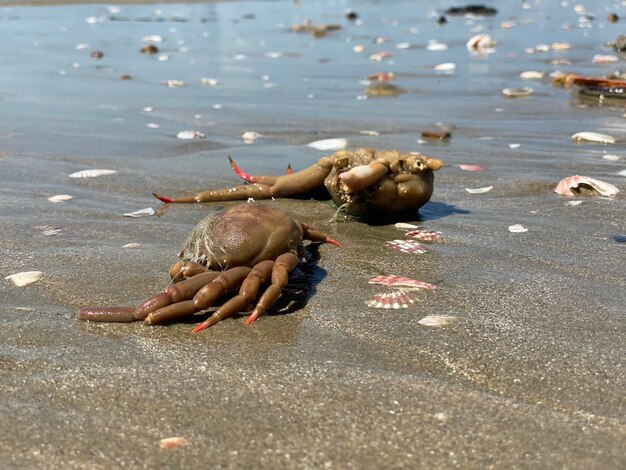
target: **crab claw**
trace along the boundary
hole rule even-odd
[[[163,196],[157,194],[153,192],[152,194],[158,199],[164,203],[172,203],[173,201],[173,199]]]
[[[238,167],[234,161],[231,156],[228,156],[229,162],[231,166],[238,176],[244,180],[251,183],[253,182],[253,176],[245,172]]]
[[[244,324],[245,325],[247,326],[251,324],[257,319],[260,314],[260,313],[255,310],[256,311],[252,312],[245,321]]]

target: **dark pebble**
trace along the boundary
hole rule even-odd
[[[140,49],[141,54],[151,55],[156,54],[160,51],[159,50],[156,45],[152,44],[147,44]]]
[[[439,24],[443,24],[447,23],[447,18],[445,16],[441,15],[436,18],[436,22]]]
[[[127,74],[123,74],[120,78],[122,80],[130,80],[132,79],[131,75]]]
[[[350,11],[346,13],[346,18],[351,21],[357,20],[358,19],[358,15],[357,13],[353,11]]]
[[[96,50],[91,52],[91,58],[98,60],[101,59],[104,55],[102,51]]]
[[[619,16],[615,13],[610,13],[607,18],[607,20],[611,23],[616,23],[618,20],[619,22]]]

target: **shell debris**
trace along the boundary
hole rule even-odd
[[[595,132],[584,131],[573,134],[571,137],[576,143],[587,142],[593,142],[607,144],[613,144],[617,141],[614,137],[609,135]]]
[[[43,273],[40,271],[29,271],[25,272],[21,272],[10,275],[5,277],[6,280],[9,280],[19,287],[21,287],[37,282],[41,278]]]
[[[442,327],[450,325],[459,320],[459,318],[455,316],[451,315],[442,315],[432,314],[434,315],[429,315],[425,317],[418,321],[418,323],[425,326],[436,327]]]
[[[170,437],[168,438],[164,438],[159,441],[159,447],[162,449],[167,449],[181,447],[185,447],[188,445],[188,441],[182,437]]]
[[[370,278],[368,281],[369,284],[375,284],[388,286],[393,287],[408,287],[418,289],[422,289],[433,290],[437,288],[435,285],[428,283],[419,280],[401,276],[397,275],[382,275],[376,277]]]
[[[508,230],[512,233],[525,233],[529,230],[522,225],[520,224],[515,224],[508,227]]]
[[[205,138],[205,134],[201,132],[197,131],[187,130],[185,131],[181,131],[177,133],[177,138],[183,140],[190,140],[201,139]]]
[[[476,172],[483,171],[484,169],[485,168],[479,165],[469,164],[459,164],[458,167],[463,170],[466,171]]]
[[[416,296],[407,290],[400,289],[400,290],[391,291],[377,294],[370,300],[365,303],[368,307],[380,309],[400,309],[407,308],[411,305],[416,302]]]
[[[471,194],[482,194],[486,193],[490,191],[495,187],[492,186],[485,186],[487,187],[473,188],[465,188],[465,191]]]
[[[528,87],[524,87],[520,88],[506,88],[502,90],[502,94],[507,97],[512,98],[516,98],[525,97],[530,95],[535,92],[532,88]]]
[[[151,207],[147,207],[147,208],[142,209],[132,212],[123,214],[124,217],[136,218],[154,215],[155,214],[155,210]]]
[[[89,178],[110,175],[117,173],[117,170],[101,169],[89,169],[76,172],[69,175],[70,178]]]
[[[409,238],[428,242],[437,241],[441,239],[442,233],[438,231],[427,230],[423,229],[417,229],[411,230],[404,235]]]
[[[427,252],[428,250],[426,246],[414,240],[398,240],[394,240],[385,242],[387,246],[394,250],[410,254],[421,254]]]
[[[576,194],[571,190],[578,188],[582,185],[591,188],[596,191],[599,195],[607,197],[613,197],[619,193],[619,189],[615,186],[609,183],[593,178],[586,176],[573,175],[565,178],[560,181],[554,190],[557,194],[565,196],[573,196]]]
[[[60,194],[62,195],[55,195],[48,198],[48,201],[55,203],[58,203],[70,200],[74,197],[64,194]]]
[[[333,139],[326,139],[310,142],[307,146],[318,150],[325,151],[331,151],[342,150],[347,147],[347,140],[344,138],[335,138]]]

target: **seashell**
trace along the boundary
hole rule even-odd
[[[616,62],[618,61],[618,57],[613,55],[607,55],[595,54],[592,59],[592,63],[611,63]]]
[[[511,233],[523,233],[528,232],[528,229],[523,226],[524,225],[518,224],[514,224],[516,225],[509,226],[508,229]]]
[[[458,164],[459,168],[463,170],[468,171],[477,172],[482,171],[485,169],[483,167],[479,165],[469,164]]]
[[[263,135],[257,132],[253,131],[247,131],[242,134],[243,141],[247,144],[251,144],[256,140],[259,138],[263,137]]]
[[[219,83],[220,82],[216,79],[212,78],[201,78],[201,84],[207,86],[217,86]]]
[[[394,250],[399,251],[404,253],[415,254],[421,254],[427,252],[427,247],[414,240],[394,240],[385,242],[387,246]]]
[[[380,132],[373,130],[363,130],[359,131],[359,134],[363,135],[374,136],[380,136]]]
[[[89,170],[84,170],[73,173],[68,176],[74,178],[88,178],[114,174],[118,172],[116,170],[102,169],[87,169]]]
[[[179,80],[171,79],[163,82],[162,83],[164,86],[172,88],[175,87],[179,87],[186,86],[186,82]]]
[[[185,447],[188,445],[188,441],[182,437],[170,437],[168,438],[164,438],[159,441],[159,447],[162,449],[167,449],[179,447]]]
[[[418,229],[419,227],[416,225],[411,224],[407,223],[400,222],[395,224],[395,227],[399,229],[408,230]]]
[[[122,248],[132,249],[136,249],[141,247],[141,244],[139,243],[133,242],[122,246]]]
[[[558,194],[565,196],[573,196],[576,194],[571,190],[577,188],[581,185],[589,187],[598,192],[601,196],[612,197],[619,193],[619,189],[615,186],[609,183],[585,176],[574,175],[563,179],[559,182],[554,191]]]
[[[157,43],[163,42],[163,37],[159,35],[147,35],[142,38],[142,42],[159,42]]]
[[[63,194],[59,195],[55,195],[48,198],[48,201],[55,203],[57,203],[67,201],[72,199],[73,197],[69,195]]]
[[[520,74],[520,78],[527,80],[539,80],[544,78],[545,74],[544,72],[534,71],[525,71],[521,73]]]
[[[523,87],[521,88],[506,88],[502,90],[502,94],[508,97],[512,98],[525,97],[530,95],[535,92],[532,88],[528,87]]]
[[[459,318],[455,316],[449,315],[428,315],[417,322],[420,324],[425,326],[436,327],[442,327],[450,325],[459,320]]]
[[[26,272],[21,272],[7,276],[4,278],[13,282],[16,286],[21,287],[31,284],[39,280],[43,273],[40,271],[30,271]]]
[[[442,233],[438,231],[433,231],[420,229],[416,229],[406,232],[405,236],[412,239],[416,239],[422,241],[436,241],[441,239]]]
[[[157,56],[157,60],[160,62],[164,62],[169,60],[170,59],[170,55],[168,54],[160,54]],[[177,86],[183,86],[181,85],[174,85]]]
[[[43,236],[54,236],[59,234],[63,232],[64,228],[60,227],[56,227],[48,225],[39,225],[34,228]]]
[[[344,138],[336,138],[332,139],[327,139],[315,141],[307,144],[307,146],[318,150],[327,151],[333,151],[345,149],[347,146],[347,140]]]
[[[622,158],[621,156],[609,154],[606,154],[602,156],[602,158],[608,161],[618,161]]]
[[[474,36],[467,41],[466,46],[468,50],[476,50],[494,48],[497,43],[490,35],[482,33],[483,34],[478,34]]]
[[[203,139],[206,135],[198,131],[193,131],[187,130],[189,131],[182,131],[178,132],[177,137],[179,139],[184,140]]]
[[[356,53],[360,53],[364,52],[365,48],[363,45],[355,45],[352,50]]]
[[[623,176],[626,177],[626,170],[621,170],[621,171],[617,173],[619,176]]]
[[[430,40],[425,48],[430,51],[444,51],[448,49],[448,45],[447,44],[438,42],[434,40]]]
[[[493,188],[493,186],[486,186],[488,187],[474,188],[465,188],[465,192],[466,191],[471,194],[482,194],[491,191]]]
[[[448,63],[444,63],[433,66],[435,71],[444,72],[451,71],[455,69],[457,64],[449,62]]]
[[[393,81],[395,78],[395,73],[393,72],[380,72],[368,75],[367,80],[388,81]]]
[[[80,50],[89,48],[91,47],[89,43],[78,43],[75,47],[76,50]]]
[[[367,307],[381,309],[396,309],[407,308],[416,301],[415,295],[403,289],[395,291],[387,292],[375,295],[371,300],[366,302]]]
[[[387,58],[393,57],[393,53],[389,51],[380,51],[369,56],[369,60],[376,61],[381,61]]]
[[[437,288],[437,286],[418,280],[406,277],[395,275],[383,275],[375,277],[368,280],[368,284],[375,284],[389,286],[393,287],[398,286],[409,287],[423,289],[433,290]]]
[[[138,218],[141,217],[154,215],[155,213],[154,209],[152,207],[148,207],[143,209],[128,213],[123,214],[124,217]]]
[[[509,148],[514,149],[516,149],[520,147],[522,145],[518,143],[511,143],[513,144],[509,144]]]
[[[147,127],[151,129],[156,129],[160,128],[160,125],[156,123],[154,123],[150,122],[152,123],[147,123],[146,126]]]
[[[566,205],[575,206],[581,205],[583,201],[578,200],[576,201],[568,201]]]
[[[607,143],[614,144],[615,142],[615,138],[609,135],[593,132],[579,132],[572,135],[571,138],[578,143],[585,141],[591,142],[595,142],[607,144]]]
[[[571,45],[569,43],[561,42],[555,42],[551,44],[551,49],[555,51],[558,51],[567,50],[571,49]]]

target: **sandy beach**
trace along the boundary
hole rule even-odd
[[[444,15],[452,1],[396,2],[307,0],[176,4],[9,5],[0,7],[0,213],[3,227],[0,236],[0,467],[9,469],[212,468],[624,468],[626,369],[624,365],[626,294],[626,127],[624,103],[580,99],[576,91],[552,86],[550,74],[558,71],[599,77],[624,68],[626,57],[605,44],[624,32],[625,8],[615,1],[579,2],[485,1],[499,10],[495,16],[468,17]],[[79,322],[75,313],[85,305],[133,305],[168,286],[167,270],[198,220],[236,203],[162,205],[151,193],[175,196],[238,184],[227,157],[252,174],[283,174],[289,162],[298,171],[328,154],[306,145],[314,140],[344,138],[349,148],[368,147],[417,151],[447,162],[436,174],[432,200],[405,221],[443,234],[420,255],[391,250],[387,242],[406,237],[393,220],[369,224],[337,212],[332,200],[282,199],[267,202],[339,239],[344,248],[324,244],[297,268],[277,310],[247,327],[240,315],[192,336],[197,319],[160,326]],[[414,292],[416,302],[404,309],[375,309],[365,304],[387,288],[367,282],[380,274],[405,276],[437,285],[437,290]],[[615,185],[622,191],[613,197],[556,195],[556,183],[570,175],[586,175]],[[366,94],[368,75],[393,72],[399,96],[375,98]],[[290,31],[290,26],[308,20],[342,26],[321,38]],[[580,131],[614,136],[615,144],[577,143],[570,137]],[[478,33],[489,34],[496,43],[490,50],[469,51],[465,43]],[[5,277],[30,270],[41,272],[40,280],[21,288]],[[116,172],[92,178],[72,178],[71,173],[105,168]],[[422,140],[421,131],[450,131],[448,141]],[[161,449],[162,438],[181,437],[187,445]],[[531,88],[529,96],[509,98],[501,90]],[[123,214],[150,207],[156,214],[132,219]],[[151,38],[159,52],[150,56],[139,52]],[[181,131],[200,132],[204,138],[184,140],[177,137]],[[523,71],[540,71],[542,78],[522,79]],[[260,134],[251,144],[243,142],[244,131]],[[623,18],[614,24],[606,19],[611,11]],[[60,194],[72,197],[59,203],[47,199]],[[465,190],[489,187],[493,189],[474,195]]]

